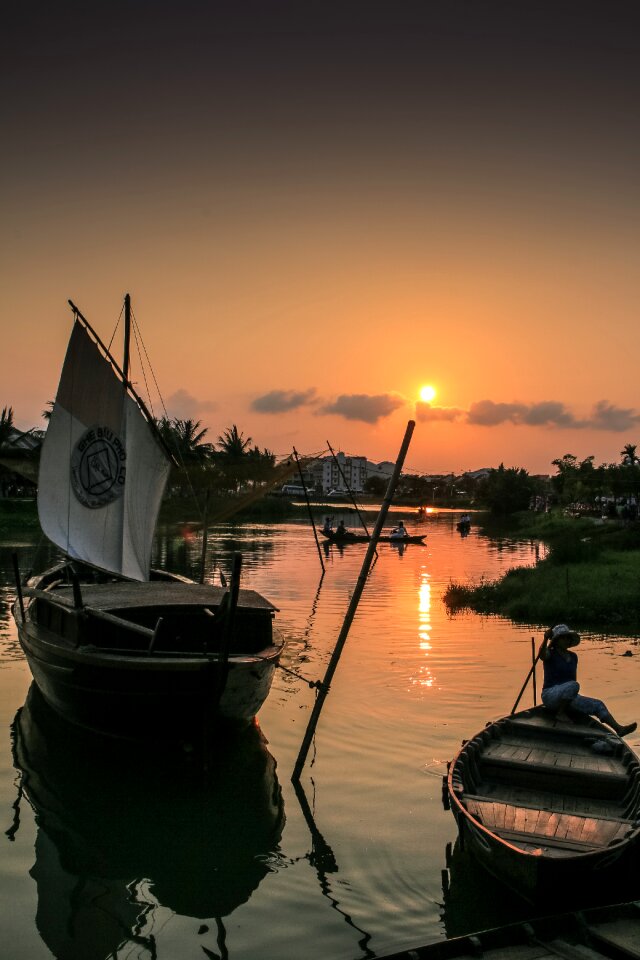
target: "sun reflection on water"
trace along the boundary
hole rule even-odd
[[[429,572],[422,570],[420,576],[421,581],[418,592],[418,627],[419,649],[424,652],[424,658],[429,657],[429,652],[432,648],[431,639],[431,588]],[[411,679],[412,685],[417,685],[423,687],[433,687],[435,680],[430,665],[423,660],[419,664],[418,674]]]

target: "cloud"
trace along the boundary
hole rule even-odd
[[[498,403],[488,400],[483,400],[471,404],[467,417],[467,423],[485,426],[494,426],[509,422],[516,425],[542,426],[557,427],[584,427],[586,423],[576,419],[563,403],[555,401],[544,401],[532,404],[514,403]]]
[[[388,416],[397,409],[405,405],[405,400],[400,396],[393,394],[372,395],[360,394],[341,395],[334,401],[322,407],[319,413],[339,415],[348,420],[362,421],[366,423],[375,424],[381,419]]]
[[[213,401],[196,399],[184,389],[181,388],[167,398],[166,405],[167,410],[170,417],[178,419],[197,419],[200,414],[205,411],[209,411],[217,409],[217,403]]]
[[[602,399],[596,403],[593,409],[591,420],[589,425],[594,428],[608,431],[619,432],[631,429],[637,425],[640,421],[640,415],[632,409],[617,407]]]
[[[257,412],[266,413],[280,413],[296,409],[309,404],[313,402],[315,398],[315,389],[312,388],[306,391],[280,390],[274,390],[264,395],[253,400],[250,407]]]
[[[465,411],[458,408],[434,406],[425,402],[416,402],[416,416],[418,420],[422,422],[445,421],[457,421],[462,419],[466,415]]]

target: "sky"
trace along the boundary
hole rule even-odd
[[[458,472],[503,464],[553,474],[552,460],[567,453],[613,463],[626,443],[640,443],[638,238],[640,223],[640,64],[637,2],[452,0],[446,2],[271,0],[118,0],[46,4],[34,0],[4,8],[1,34],[0,407],[11,405],[19,428],[42,427],[41,412],[55,393],[71,324],[70,297],[107,342],[113,333],[127,291],[162,395],[150,394],[155,414],[201,420],[213,442],[230,424],[279,456],[335,448],[376,461],[396,459],[409,418],[417,422],[405,469],[422,473]],[[145,397],[145,379],[134,361],[132,377]],[[430,404],[418,400],[425,384],[437,390]]]

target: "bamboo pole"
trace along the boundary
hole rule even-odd
[[[335,463],[355,509],[360,522],[368,538],[370,535],[366,523],[359,509],[356,501],[347,481],[341,466],[328,440],[327,445],[329,450]]]
[[[525,691],[530,679],[535,671],[536,665],[541,655],[542,645],[536,656],[524,682],[517,698],[509,714],[514,714]]]
[[[310,519],[323,574],[326,572],[321,549],[317,534],[316,526],[314,520],[308,495],[306,485],[304,481],[302,470],[298,454],[295,447],[293,447],[293,454],[297,465],[300,478],[303,489],[308,512]]]
[[[536,672],[535,639],[533,636],[531,639],[532,661],[533,672],[532,676],[533,684],[533,698],[534,706],[538,705],[537,704],[537,683]]]
[[[359,576],[338,638],[317,697],[296,763],[292,777],[294,783],[298,780],[305,763],[325,699],[327,695],[363,591],[380,534],[393,498],[415,426],[415,421],[410,420],[407,426],[401,448],[370,540]]]
[[[205,574],[206,556],[208,533],[208,520],[210,493],[210,488],[207,488],[205,496],[202,539],[201,558],[200,579],[200,583],[204,584],[205,580]]]

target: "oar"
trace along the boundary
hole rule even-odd
[[[514,714],[530,680],[535,671],[536,665],[542,653],[543,644],[541,644],[540,648],[534,660],[525,680],[518,696],[510,712],[512,714]]]

